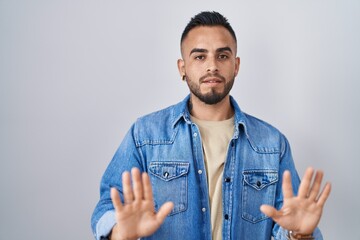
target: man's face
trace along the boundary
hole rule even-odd
[[[207,104],[216,104],[225,98],[229,93],[232,87],[235,78],[239,71],[240,59],[236,55],[236,42],[226,28],[219,26],[200,26],[191,30],[183,41],[181,46],[181,50],[183,59],[178,59],[178,66],[180,74],[186,76],[186,80],[192,96]]]

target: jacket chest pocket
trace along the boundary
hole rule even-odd
[[[276,188],[278,180],[278,172],[274,170],[249,170],[243,172],[243,179],[242,202],[242,206],[243,210],[242,215],[243,219],[248,221],[254,223],[264,220],[268,217],[260,211],[261,204],[274,205],[276,192]]]
[[[188,186],[188,182],[187,177],[189,169],[189,163],[183,162],[151,162],[148,169],[152,185],[153,193],[154,197],[154,201],[156,212],[165,202],[170,201],[174,203],[174,207],[170,214],[171,215],[187,210]]]

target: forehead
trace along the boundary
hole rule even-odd
[[[183,41],[181,48],[182,48],[182,52],[187,52],[194,48],[201,48],[210,50],[225,47],[230,47],[235,53],[236,49],[236,45],[235,41],[233,37],[227,29],[221,26],[200,26],[196,27],[189,31],[188,35],[186,37]]]

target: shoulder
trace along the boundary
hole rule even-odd
[[[253,116],[246,113],[244,113],[246,125],[246,127],[249,129],[247,130],[252,132],[252,133],[256,132],[254,133],[260,132],[264,134],[268,134],[273,135],[273,134],[277,135],[281,135],[281,132],[275,127],[269,123],[263,120]]]
[[[235,99],[232,96],[230,99],[233,106],[235,110],[236,123],[242,125],[246,134],[248,139],[254,143],[257,143],[267,145],[272,144],[279,141],[282,137],[281,132],[276,128],[270,124],[258,118],[244,112],[240,108]]]
[[[143,116],[137,119],[133,126],[133,132],[135,141],[138,146],[149,144],[168,144],[173,142],[175,135],[175,130],[174,126],[177,118],[176,109],[177,111],[178,104],[159,110]]]
[[[172,120],[174,113],[174,109],[176,105],[172,105],[163,109],[158,110],[140,117],[137,119],[136,123],[138,124],[142,124],[146,123],[150,124],[156,124],[159,122],[165,122],[172,121]]]
[[[244,113],[245,118],[245,122],[244,126],[246,135],[252,146],[256,150],[260,152],[281,152],[283,146],[287,141],[285,137],[277,128],[270,124],[258,118],[248,114]]]

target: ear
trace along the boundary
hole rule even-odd
[[[240,69],[240,57],[236,57],[235,60],[235,78],[237,76]]]
[[[185,64],[183,59],[178,59],[177,62],[178,70],[181,77],[183,77],[186,73],[185,68]]]

